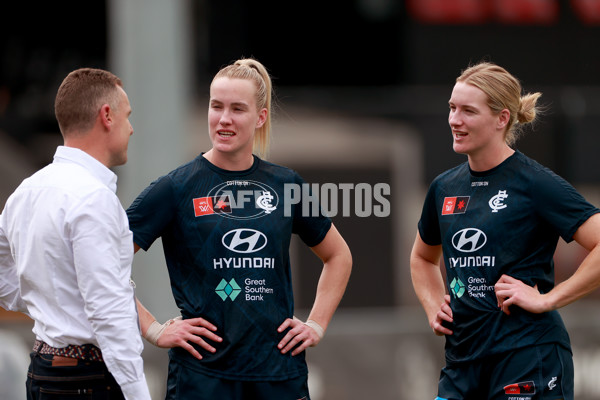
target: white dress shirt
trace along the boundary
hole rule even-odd
[[[150,399],[141,356],[143,347],[130,277],[133,257],[133,240],[126,214],[116,194],[116,175],[96,159],[79,149],[60,146],[55,153],[54,162],[23,181],[8,200],[0,218],[0,306],[15,311],[25,311],[35,321],[33,329],[36,338],[58,348],[74,345],[93,344],[101,349],[104,361],[120,386],[127,399]]]

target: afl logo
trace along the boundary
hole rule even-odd
[[[242,228],[229,231],[222,237],[222,244],[229,250],[239,253],[254,253],[264,248],[267,243],[267,238],[263,233],[253,229]]]
[[[487,238],[484,232],[478,229],[474,228],[465,228],[455,233],[452,238],[452,244],[455,249],[459,251],[468,253],[477,251],[483,247],[487,243]]]
[[[227,198],[230,212],[222,213],[218,213],[219,216],[231,219],[246,220],[260,218],[268,215],[277,209],[279,198],[277,192],[268,185],[261,182],[250,180],[230,180],[222,183],[214,187],[208,192],[207,197]]]

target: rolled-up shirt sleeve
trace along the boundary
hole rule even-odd
[[[150,399],[144,374],[141,353],[143,349],[134,297],[134,290],[130,283],[133,248],[132,234],[128,227],[127,217],[117,197],[108,190],[100,190],[82,198],[79,206],[72,210],[68,218],[68,233],[72,241],[73,255],[78,284],[83,301],[85,310],[107,367],[121,387],[127,399]]]

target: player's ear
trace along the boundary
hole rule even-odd
[[[99,112],[99,116],[101,124],[109,131],[112,126],[113,120],[112,111],[109,105],[107,104],[103,104]]]
[[[268,113],[268,109],[264,108],[259,111],[259,117],[255,129],[258,129],[262,127],[266,121]]]
[[[503,109],[498,115],[498,129],[502,129],[501,130],[505,129],[510,120],[510,111],[507,109]]]

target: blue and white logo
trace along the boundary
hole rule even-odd
[[[500,190],[497,195],[493,196],[489,201],[489,205],[492,210],[493,213],[497,213],[498,211],[507,207],[507,206],[508,205],[504,204],[504,200],[508,197],[508,195],[505,190]]]
[[[487,238],[484,232],[478,229],[474,228],[465,228],[455,233],[452,238],[452,244],[455,249],[461,252],[465,252],[467,253],[474,252],[482,248],[487,242]]]
[[[261,232],[253,229],[243,228],[232,230],[223,235],[222,244],[228,249],[237,253],[254,253],[264,248],[267,244],[267,237]]]

